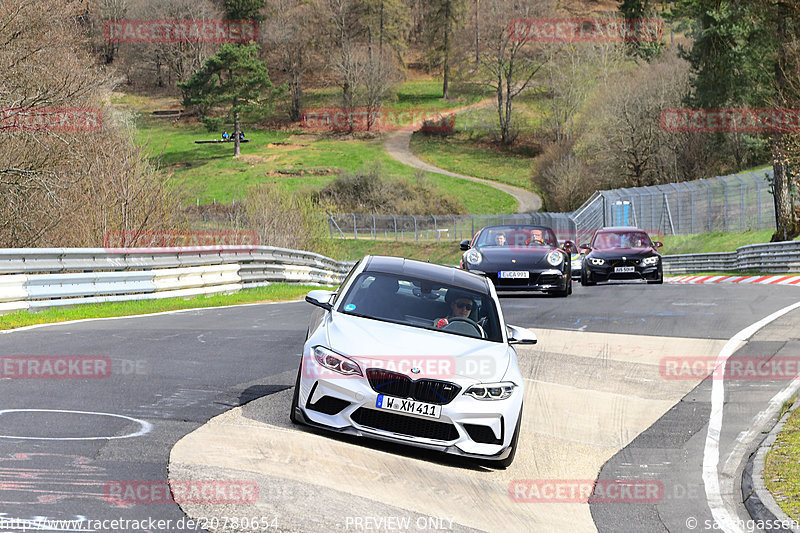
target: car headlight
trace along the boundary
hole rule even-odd
[[[645,258],[642,261],[642,265],[645,266],[651,266],[656,265],[659,263],[660,257],[658,256],[653,256]]]
[[[348,358],[321,346],[318,346],[313,348],[313,356],[317,363],[326,368],[335,372],[346,375],[363,375],[359,366],[356,362]]]
[[[482,254],[476,250],[472,249],[465,253],[464,258],[469,264],[474,265],[480,264],[482,260]]]
[[[599,266],[605,264],[605,260],[600,258],[590,258],[589,260],[592,265]]]
[[[564,261],[564,257],[561,253],[556,251],[552,251],[547,254],[547,260],[550,265],[555,266],[559,265]]]
[[[477,384],[468,388],[465,394],[479,400],[503,400],[510,397],[516,385],[511,382],[501,382],[499,383]]]

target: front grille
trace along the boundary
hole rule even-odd
[[[554,274],[543,274],[539,276],[538,284],[543,285],[555,285],[559,284],[561,278],[560,275]]]
[[[371,428],[395,433],[407,436],[424,438],[443,441],[455,441],[459,436],[457,429],[453,424],[407,416],[388,413],[366,408],[360,408],[350,417],[359,425]]]
[[[457,396],[461,389],[459,385],[450,382],[428,379],[412,380],[406,375],[382,369],[370,368],[366,373],[371,386],[377,393],[402,398],[410,398],[422,402],[443,405],[449,403]]]
[[[609,261],[610,266],[614,267],[625,266],[638,266],[641,260],[637,259],[627,259],[624,261],[620,259],[618,260],[613,260]]]

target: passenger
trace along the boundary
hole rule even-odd
[[[495,244],[498,246],[505,246],[506,244],[506,238],[505,234],[501,233],[495,235]]]

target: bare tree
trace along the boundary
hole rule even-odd
[[[119,224],[132,223],[155,224],[167,215],[170,196],[162,194],[160,201],[145,201],[145,197],[163,191],[160,180],[124,131],[101,105],[109,99],[113,82],[109,75],[94,65],[79,19],[85,8],[76,0],[6,0],[0,4],[0,59],[0,138],[0,239],[0,246],[83,246],[100,244],[95,237],[105,229],[124,229]],[[112,192],[116,186],[139,192],[124,199],[126,217],[101,216],[101,212],[122,213],[116,206],[121,195],[96,193],[102,186]],[[70,117],[74,128],[53,127],[52,122],[31,127],[27,119],[38,117]],[[125,160],[140,162],[136,165],[124,165]]]
[[[505,145],[512,145],[516,138],[517,132],[513,131],[513,103],[516,98],[530,87],[535,76],[541,72],[547,60],[544,50],[540,44],[518,39],[509,30],[509,23],[513,20],[541,16],[548,11],[546,3],[521,2],[514,0],[484,0],[481,6],[484,15],[479,19],[473,18],[473,24],[480,19],[482,25],[478,29],[483,46],[480,51],[478,64],[467,68],[472,71],[472,75],[495,92],[500,142]],[[476,28],[471,28],[464,35],[473,35]]]

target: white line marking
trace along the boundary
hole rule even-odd
[[[721,529],[727,533],[739,533],[743,532],[732,512],[726,507],[721,494],[718,467],[720,453],[719,444],[722,425],[725,393],[724,376],[727,361],[738,348],[740,344],[745,342],[758,331],[773,321],[794,310],[800,308],[800,301],[778,311],[745,328],[729,339],[718,355],[712,380],[711,405],[711,410],[703,460],[703,478],[709,507],[714,519]]]
[[[60,441],[110,440],[132,438],[144,435],[150,432],[153,427],[151,423],[141,420],[123,415],[109,413],[69,410],[47,409],[6,409],[0,411],[0,416],[7,413],[24,412],[38,412],[59,413],[82,414],[120,418],[125,419],[140,425],[140,429],[136,432],[125,435],[115,436],[83,437],[33,437],[6,435],[0,435],[0,438],[5,439],[39,440]]]

